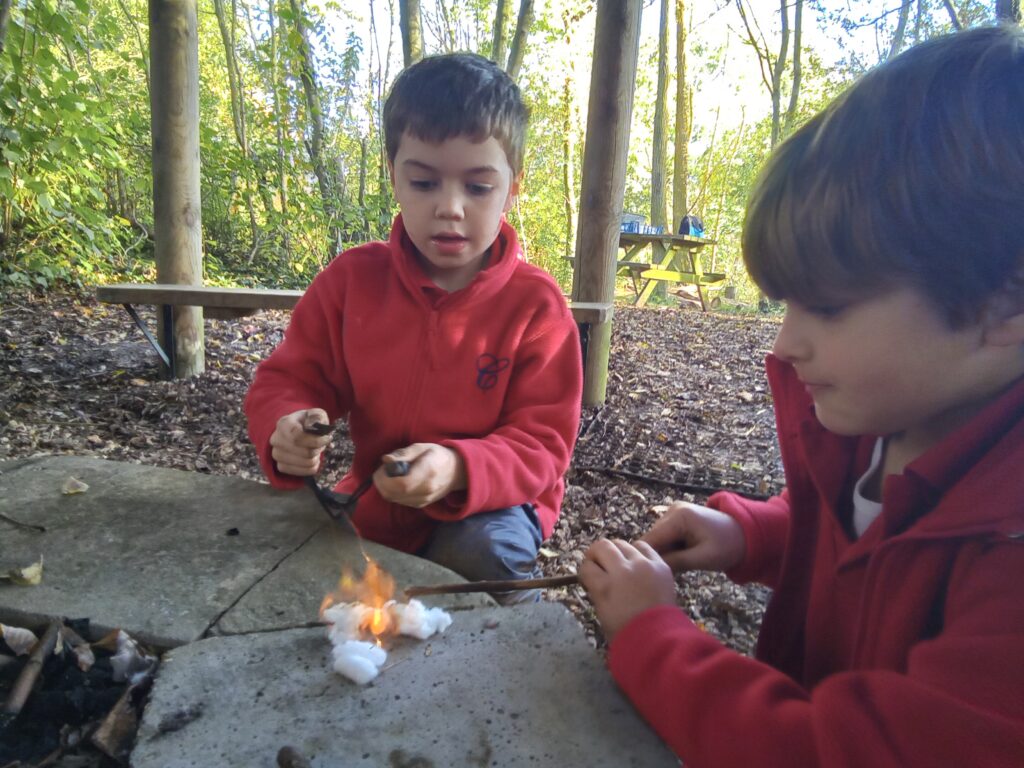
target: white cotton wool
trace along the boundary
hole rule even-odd
[[[369,621],[372,617],[373,608],[363,603],[352,602],[348,603],[338,603],[325,610],[322,618],[329,623],[328,635],[332,643],[339,643],[361,637],[360,627]]]
[[[440,608],[426,608],[420,601],[413,599],[406,605],[396,604],[392,610],[398,621],[398,633],[422,640],[430,637],[436,633],[442,633],[453,623],[449,614]]]
[[[387,653],[381,648],[369,642],[349,640],[333,645],[332,654],[334,670],[340,674],[361,685],[368,683],[376,677],[387,658]]]

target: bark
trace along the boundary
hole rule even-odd
[[[997,0],[996,5],[996,16],[997,20],[1003,22],[1020,23],[1022,19],[1020,0]]]
[[[285,121],[286,117],[281,98],[280,61],[278,43],[280,27],[276,20],[275,9],[276,0],[268,0],[268,18],[270,42],[270,89],[273,95],[275,114],[276,165],[278,193],[282,219],[285,224],[282,229],[283,233],[282,243],[286,254],[290,255],[290,234],[287,227],[289,208],[288,177],[286,171],[285,142]]]
[[[420,0],[399,0],[400,26],[403,45],[403,51],[404,65],[407,67],[423,58],[422,23]]]
[[[781,83],[787,57],[790,32],[788,20],[787,0],[780,0],[781,28],[781,37],[778,56],[772,69],[772,128],[771,143],[773,148],[778,142],[781,135]]]
[[[533,0],[521,0],[517,24],[511,44],[508,62],[506,70],[513,80],[517,79],[524,57],[527,38],[534,19],[534,13]]]
[[[911,6],[914,0],[905,0],[900,9],[896,28],[890,49],[886,58],[891,58],[898,54],[903,45],[907,25]]]
[[[500,65],[505,59],[505,37],[507,5],[507,0],[497,0],[497,4],[492,37],[492,52],[491,59]]]
[[[149,0],[149,19],[152,87],[150,97],[151,109],[155,252],[158,283],[198,285],[202,283],[202,240],[199,149],[199,98],[198,13],[196,0]],[[166,351],[174,356],[176,375],[183,378],[202,373],[205,367],[204,332],[201,308],[180,306],[172,310],[174,346]],[[168,330],[161,315],[158,328],[162,339],[167,340]]]
[[[676,0],[675,5],[676,35],[676,86],[675,131],[672,196],[672,204],[674,228],[688,212],[689,144],[692,133],[692,95],[688,85],[686,56],[688,31],[685,16],[686,0]]]
[[[575,148],[573,124],[573,82],[571,76],[567,76],[564,83],[563,98],[564,111],[563,118],[563,139],[562,143],[563,157],[563,183],[564,209],[566,220],[566,231],[564,257],[568,258],[573,255],[576,237],[575,180]]]
[[[652,226],[666,226],[666,176],[665,169],[667,157],[667,96],[669,75],[668,70],[668,35],[670,7],[670,0],[661,0],[658,41],[658,65],[653,132],[650,217]]]

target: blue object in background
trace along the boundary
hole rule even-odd
[[[679,225],[678,234],[683,235],[699,237],[704,237],[704,224],[701,218],[695,215],[688,215],[683,217]]]

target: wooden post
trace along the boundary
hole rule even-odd
[[[587,126],[582,168],[580,209],[572,297],[573,301],[611,303],[614,297],[616,267],[639,39],[642,0],[598,0]],[[606,395],[607,373],[611,336],[611,319],[591,325],[584,364],[584,405],[603,404]]]
[[[156,263],[158,283],[198,285],[202,283],[202,249],[200,192],[197,0],[149,0],[151,79],[151,105],[152,157]],[[172,308],[169,321],[159,312],[159,333],[161,341],[174,340],[167,354],[173,354],[175,376],[182,378],[202,373],[205,366],[202,308],[181,306]]]

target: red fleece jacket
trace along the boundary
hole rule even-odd
[[[813,406],[789,365],[768,360],[788,491],[770,502],[753,502],[731,494],[716,494],[709,504],[732,515],[743,526],[748,546],[746,560],[730,577],[759,579],[776,588],[762,626],[756,661],[727,649],[674,607],[658,607],[640,614],[615,637],[608,658],[614,676],[644,716],[690,768],[746,766],[913,767],[948,766],[1020,767],[1024,760],[1024,471],[1024,381],[884,484],[882,514],[857,541],[848,536],[849,498],[855,481],[867,468],[874,438],[846,439],[826,432],[813,416]]]
[[[336,488],[348,492],[375,470],[383,454],[415,442],[435,442],[458,451],[465,464],[469,488],[421,510],[385,502],[372,487],[360,501],[353,521],[365,537],[410,553],[425,545],[436,523],[527,502],[534,503],[544,536],[550,535],[560,511],[564,482],[579,424],[582,382],[579,334],[558,285],[547,273],[523,261],[514,229],[504,222],[486,268],[464,289],[449,293],[435,286],[419,266],[399,215],[388,243],[370,243],[341,253],[314,281],[296,306],[283,342],[258,368],[245,401],[250,436],[271,484],[284,488],[299,487],[302,479],[278,473],[268,443],[279,417],[305,408],[322,407],[332,420],[347,416],[355,452],[352,467]]]

